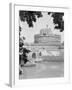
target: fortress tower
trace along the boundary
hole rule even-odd
[[[36,57],[40,57],[44,55],[53,56],[51,55],[56,56],[57,56],[57,59],[59,55],[59,58],[63,60],[63,49],[58,48],[61,46],[61,37],[62,36],[53,34],[50,28],[48,29],[49,28],[44,28],[40,30],[40,34],[35,34],[34,39],[34,43],[32,43],[26,47],[32,51],[30,54],[30,55],[29,59],[31,56],[31,59],[33,55],[36,54]],[[52,58],[53,60],[53,57]],[[56,57],[55,56],[55,58],[56,58]]]
[[[51,46],[57,46],[61,45],[61,37],[62,36],[53,34],[50,28],[48,29],[49,28],[45,28],[40,30],[40,34],[36,34],[34,37],[34,43],[38,45],[42,45]]]

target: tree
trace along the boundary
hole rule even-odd
[[[42,15],[40,11],[28,11],[20,10],[19,13],[20,20],[24,22],[26,21],[27,22],[29,27],[33,27],[33,22],[36,22],[36,15],[38,19],[39,18],[43,16]],[[28,60],[26,54],[30,52],[31,51],[25,48],[23,48],[24,42],[23,42],[25,39],[25,37],[21,38],[23,37],[20,37],[21,35],[21,31],[22,31],[20,26],[19,25],[19,51],[20,53],[19,58],[19,62],[20,64],[22,59],[23,60],[25,64]]]
[[[24,46],[24,42],[23,42],[25,39],[25,37],[20,37],[21,35],[21,27],[19,25],[19,64],[21,64],[22,59],[24,62],[24,64],[28,61],[27,56],[26,54],[30,52],[31,51],[23,47]]]
[[[42,17],[42,13],[39,11],[26,11],[22,10],[24,11],[20,10],[19,13],[20,20],[24,22],[26,21],[28,23],[29,27],[33,27],[33,22],[36,22],[36,15],[37,17],[38,18]]]
[[[64,20],[63,19],[64,13],[59,12],[61,13],[57,12],[48,12],[48,16],[50,14],[52,14],[54,24],[58,24],[59,25],[54,27],[57,29],[61,29],[60,30],[61,33],[64,29]]]
[[[39,11],[28,11],[20,10],[19,13],[20,20],[24,22],[26,21],[28,23],[29,27],[33,27],[33,22],[36,22],[36,15],[38,19],[39,18],[43,16],[41,12]],[[60,29],[61,33],[64,29],[64,22],[63,18],[64,14],[63,12],[48,12],[48,16],[50,14],[52,14],[54,24],[58,24],[59,25],[54,27],[57,29]]]

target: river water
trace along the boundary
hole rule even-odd
[[[59,77],[63,77],[64,75],[64,62],[39,62],[41,63],[37,63],[36,66],[26,67],[22,67],[23,71],[23,74],[19,76],[19,79],[26,79],[39,78],[48,78]]]

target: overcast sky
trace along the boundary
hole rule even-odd
[[[24,42],[31,43],[35,42],[34,41],[34,36],[35,34],[39,34],[41,29],[46,28],[47,28],[47,24],[49,29],[50,27],[52,31],[52,33],[61,35],[61,42],[63,42],[64,38],[64,32],[60,32],[59,30],[54,29],[54,25],[55,26],[53,22],[53,17],[50,16],[52,15],[48,15],[47,12],[42,12],[43,17],[37,18],[37,21],[35,22],[33,22],[33,27],[29,27],[27,23],[28,22],[21,22],[20,20],[20,25],[22,29],[21,36],[24,36],[26,38]]]

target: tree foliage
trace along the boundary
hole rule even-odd
[[[20,20],[24,22],[26,21],[28,23],[29,27],[33,27],[33,22],[36,22],[36,15],[37,17],[37,18],[42,17],[42,16],[41,12],[37,11],[28,11],[20,10],[19,13]],[[21,37],[21,30],[22,32],[20,25],[19,28],[19,54],[20,52],[19,58],[19,62],[20,64],[22,59],[24,62],[25,63],[28,61],[27,56],[26,54],[30,52],[30,50],[27,50],[27,49],[22,46],[24,46],[24,42],[23,42],[25,39],[25,37]]]
[[[21,64],[22,59],[24,62],[24,64],[28,61],[27,56],[26,54],[30,52],[31,51],[23,47],[24,45],[24,43],[25,37],[20,37],[21,35],[21,27],[19,25],[19,64]]]
[[[57,12],[48,12],[48,16],[50,14],[52,14],[54,24],[58,24],[59,25],[54,27],[57,29],[60,29],[61,33],[64,29],[64,20],[63,19],[64,13],[59,12],[61,13]]]
[[[29,27],[33,27],[33,22],[36,22],[36,15],[37,17],[38,18],[42,17],[42,15],[40,11],[26,11],[22,10],[24,11],[20,10],[19,12],[20,20],[22,21],[26,21],[28,23]]]

